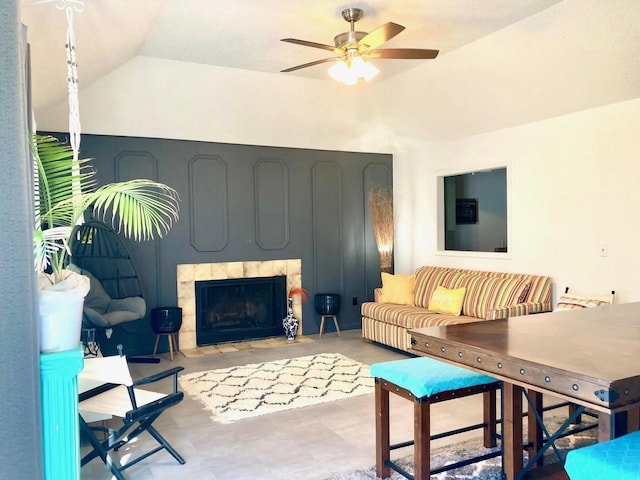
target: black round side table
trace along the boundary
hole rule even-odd
[[[178,338],[177,334],[181,327],[182,321],[182,309],[179,307],[163,307],[152,309],[150,315],[152,329],[156,332],[156,337],[153,354],[155,358],[160,338],[163,334],[168,338],[170,357],[173,362],[174,354],[178,352]]]
[[[337,315],[340,309],[341,297],[339,294],[331,294],[323,293],[321,294],[316,294],[314,298],[314,306],[317,314],[321,316],[321,321],[320,325],[319,338],[321,338],[324,332],[325,324],[326,317],[332,317],[338,336],[341,336],[337,319]]]

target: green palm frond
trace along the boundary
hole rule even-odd
[[[60,143],[58,139],[51,136],[35,135],[35,140],[32,148],[37,169],[37,174],[35,188],[37,195],[37,222],[41,222],[49,228],[73,225],[74,209],[74,203],[69,201],[77,193],[86,193],[95,189],[96,183],[93,177],[95,173],[88,163],[89,159],[74,160],[72,151],[70,147]]]
[[[105,185],[99,188],[94,192],[83,196],[83,207],[92,209],[94,216],[103,219],[110,215],[112,226],[129,238],[139,241],[153,239],[156,235],[162,237],[170,230],[174,222],[178,220],[178,203],[179,199],[175,190],[165,185],[146,179],[137,179],[128,181]]]
[[[104,185],[96,189],[93,170],[87,160],[74,159],[72,150],[54,137],[35,135],[33,139],[32,152],[37,170],[34,187],[36,195],[36,223],[34,233],[34,250],[37,271],[43,272],[50,265],[55,281],[60,280],[68,254],[68,241],[74,226],[81,221],[85,211],[90,210],[94,217],[104,220],[109,217],[114,228],[129,238],[140,241],[164,236],[179,218],[179,197],[176,191],[167,185],[146,179],[138,179]]]

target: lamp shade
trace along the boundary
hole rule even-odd
[[[376,76],[379,72],[377,68],[369,62],[365,61],[360,57],[357,56],[347,61],[341,60],[328,69],[329,75],[335,80],[347,85],[356,85],[359,79],[363,79],[367,82]]]

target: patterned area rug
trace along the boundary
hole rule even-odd
[[[374,380],[369,375],[369,366],[361,363],[337,353],[321,354],[277,361],[226,368],[184,375],[180,377],[180,383],[184,391],[198,398],[211,410],[213,420],[222,423],[227,423],[251,417],[372,393],[374,388]]]
[[[501,461],[501,456],[431,476],[431,480],[502,480]],[[431,464],[433,468],[453,463],[462,459],[496,450],[485,449],[482,444],[482,439],[479,438],[451,445],[433,449],[431,457]],[[556,446],[563,459],[569,450],[583,446],[590,445],[597,442],[597,428],[595,428],[556,440]],[[326,478],[325,480],[377,480],[375,464],[367,468],[338,473]],[[400,456],[392,451],[391,457],[394,462],[406,471],[413,475],[413,455]],[[552,433],[565,419],[561,417],[554,417],[544,422]],[[550,464],[558,461],[550,448],[545,453],[545,464]],[[403,476],[392,470],[389,480],[405,480]],[[587,418],[582,425],[594,424],[594,420]],[[403,453],[411,450],[404,448]],[[525,453],[524,457],[527,462],[527,454]]]

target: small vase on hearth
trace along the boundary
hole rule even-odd
[[[283,326],[285,334],[288,340],[293,341],[297,333],[298,327],[298,319],[294,316],[293,311],[293,299],[288,297],[287,302],[287,316],[283,320]]]

